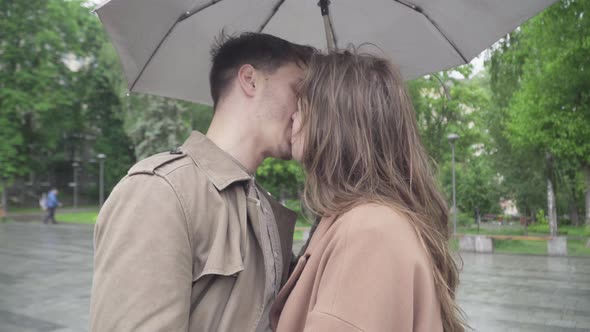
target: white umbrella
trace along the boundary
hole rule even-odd
[[[405,79],[412,79],[467,63],[487,47],[557,0],[410,0],[333,0],[298,0],[111,0],[96,9],[119,55],[128,83],[129,90],[210,104],[208,76],[210,65],[210,48],[222,30],[230,34],[248,31],[268,33],[293,42],[323,48],[327,44],[336,48],[354,44],[371,43],[376,45],[399,66]]]

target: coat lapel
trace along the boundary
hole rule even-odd
[[[317,228],[304,254],[299,258],[295,267],[288,280],[278,294],[274,303],[270,311],[270,318],[271,326],[275,331],[277,327],[280,315],[288,298],[300,277],[306,265],[313,253],[315,247],[321,240],[331,225],[332,225],[336,218],[334,217],[328,217],[321,220],[317,227]]]

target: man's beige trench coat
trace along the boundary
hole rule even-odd
[[[176,151],[159,154],[142,161],[135,165],[114,189],[99,215],[95,231],[95,269],[92,292],[90,321],[91,331],[255,331],[264,311],[265,269],[264,256],[259,245],[260,233],[258,215],[250,213],[250,204],[255,204],[246,194],[244,187],[252,180],[251,176],[228,155],[200,133],[194,132],[184,145]],[[283,265],[281,285],[286,281],[292,256],[291,251],[295,214],[273,200],[268,198],[278,226]]]

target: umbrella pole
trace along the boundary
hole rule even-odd
[[[321,14],[323,19],[325,31],[327,42],[328,52],[335,52],[335,47],[334,36],[331,21],[329,14],[329,8],[330,0],[320,0],[318,4],[321,9]]]

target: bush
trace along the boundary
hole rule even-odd
[[[471,225],[475,223],[474,217],[471,214],[467,213],[459,212],[457,216],[457,225],[460,226],[467,226]],[[451,213],[450,218],[451,218],[450,222],[452,225],[453,220],[453,216]]]
[[[548,225],[548,221],[546,217],[543,209],[541,209],[537,212],[536,217],[536,219],[538,223],[544,225]]]
[[[572,222],[568,215],[564,215],[559,218],[558,223],[559,226],[568,226],[572,225]]]
[[[310,226],[313,222],[313,220],[309,219],[304,213],[302,210],[302,205],[300,200],[290,199],[289,199],[285,201],[285,206],[291,210],[297,213],[297,226],[303,226],[301,227]]]
[[[530,233],[549,233],[549,225],[547,224],[542,224],[539,222],[535,223],[528,226],[527,231]],[[538,219],[538,214],[537,217]]]
[[[558,235],[574,236],[583,237],[590,237],[590,227],[586,226],[568,226],[564,225],[558,227]],[[548,234],[550,233],[549,229],[549,225],[537,223],[528,226],[528,233],[537,233]]]

